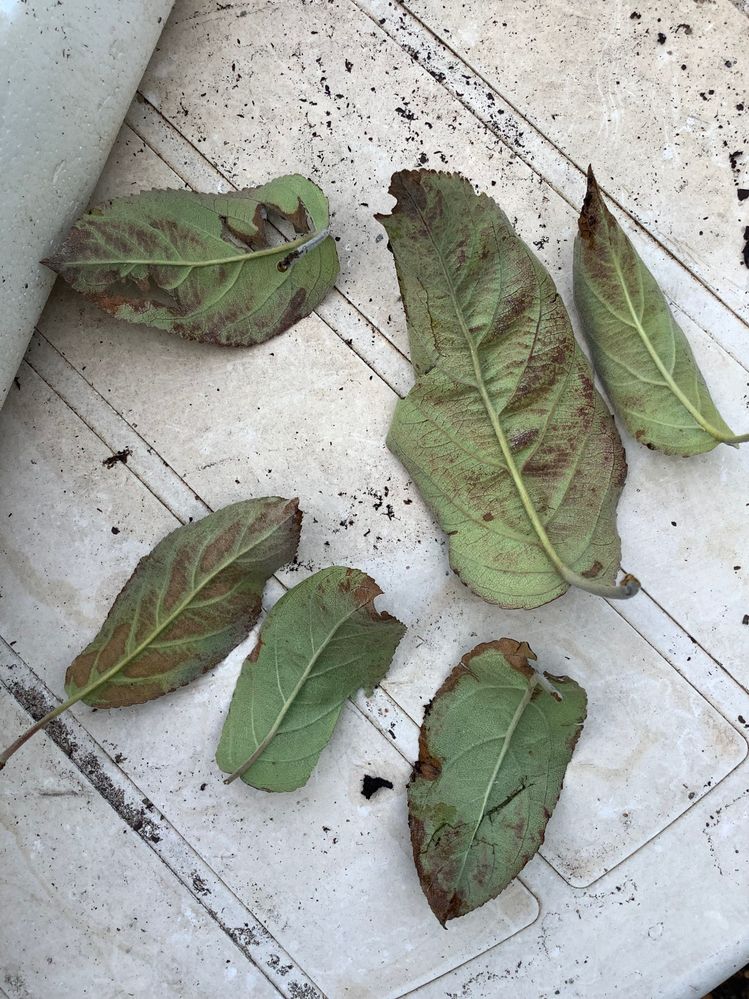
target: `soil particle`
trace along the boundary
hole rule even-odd
[[[191,876],[192,884],[195,891],[201,895],[207,895],[211,893],[204,879],[199,875],[197,871],[193,871]]]
[[[102,460],[102,465],[109,470],[119,463],[126,464],[128,459],[132,454],[132,450],[128,447],[127,447]]]
[[[362,780],[361,794],[368,800],[375,794],[383,788],[393,789],[393,783],[387,779],[377,776],[365,775]]]

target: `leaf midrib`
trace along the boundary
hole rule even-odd
[[[212,573],[208,574],[198,586],[190,590],[189,594],[163,621],[158,627],[154,628],[136,648],[107,671],[99,676],[97,680],[77,692],[71,700],[71,704],[84,698],[114,677],[147,648],[174,622],[193,601],[198,594],[223,571],[269,537],[282,526],[283,522],[275,524],[259,537],[253,540],[252,544],[221,563]]]
[[[229,783],[245,774],[261,756],[277,733],[283,721],[304,685],[308,680],[315,665],[338,632],[349,619],[361,609],[362,605],[358,604],[334,625],[321,644],[310,658],[288,698],[284,699],[283,705],[278,713],[274,722],[266,734],[246,761],[233,771],[224,783]],[[251,715],[253,719],[253,732],[254,730],[254,711]],[[279,677],[279,693],[281,691]],[[339,663],[336,668],[341,668]]]
[[[293,240],[274,246],[221,258],[193,261],[181,259],[177,260],[161,259],[133,259],[125,257],[118,259],[88,260],[90,259],[64,261],[64,266],[68,267],[101,266],[109,266],[127,264],[131,266],[162,266],[195,268],[241,262],[279,254],[287,254],[303,246],[323,234],[314,230],[300,236]]]
[[[497,777],[508,751],[514,733],[531,699],[534,690],[539,681],[535,672],[529,680],[527,687],[512,717],[505,733],[498,757],[487,784],[477,819],[463,854],[463,860],[459,871],[455,879],[456,887],[460,884],[470,851],[486,814],[486,807]]]
[[[734,434],[724,434],[712,425],[684,393],[666,367],[643,326],[632,301],[616,254],[612,251],[611,257],[614,269],[618,278],[627,307],[632,318],[632,323],[648,353],[668,387],[675,396],[702,429],[719,442],[729,442],[734,440]]]
[[[563,561],[552,544],[535,508],[516,465],[507,440],[487,390],[478,353],[470,335],[462,310],[458,302],[456,291],[443,254],[434,238],[427,220],[409,192],[409,197],[420,218],[437,257],[444,276],[451,301],[472,360],[476,382],[476,386],[498,442],[504,459],[529,520],[550,561],[564,581],[570,582],[569,575],[576,575]]]

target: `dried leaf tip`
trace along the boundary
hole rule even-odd
[[[578,227],[581,238],[585,240],[592,239],[595,232],[595,228],[599,223],[607,210],[603,201],[600,190],[591,165],[589,165],[587,171],[587,188],[581,211],[578,220]]]

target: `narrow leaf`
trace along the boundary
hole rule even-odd
[[[169,534],[140,563],[116,599],[100,632],[70,665],[64,682],[68,699],[33,726],[0,757],[0,770],[16,750],[34,733],[79,700],[98,708],[120,707],[147,701],[183,686],[220,662],[250,632],[260,614],[262,590],[269,576],[294,556],[298,543],[302,516],[296,500],[265,498],[236,503]]]
[[[566,311],[547,272],[515,233],[505,215],[489,197],[476,195],[468,181],[459,176],[426,171],[396,172],[389,188],[398,201],[391,215],[380,219],[389,234],[406,312],[416,384],[405,399],[397,402],[387,445],[400,458],[449,537],[450,564],[464,582],[481,597],[506,607],[537,607],[575,585],[609,597],[631,596],[640,586],[631,576],[615,587],[621,547],[616,528],[616,507],[626,473],[625,455],[612,419],[594,388],[589,366],[576,344]]]
[[[617,414],[633,437],[650,448],[670,454],[687,456],[709,451],[719,443],[736,444],[749,439],[749,434],[737,437],[725,423],[716,408],[684,334],[674,318],[660,287],[605,204],[590,167],[587,192],[579,220],[579,234],[575,241],[574,274],[575,300],[596,368]]]
[[[542,677],[527,662],[536,658],[527,644],[505,638],[475,647],[449,675],[426,710],[419,741],[419,757],[408,788],[409,820],[415,862],[428,903],[441,923],[467,913],[499,895],[543,843],[545,828],[561,791],[564,774],[586,717],[586,693],[568,677]]]
[[[84,215],[72,228],[58,253],[44,262],[76,289],[115,317],[164,329],[191,340],[243,346],[263,342],[280,333],[314,310],[334,283],[339,269],[334,239],[330,237],[327,199],[315,184],[299,175],[288,175],[261,186],[227,194],[204,194],[174,190],[151,191],[109,202]],[[296,238],[272,246],[268,214],[279,216],[293,226]]]
[[[406,628],[389,614],[376,612],[374,600],[382,591],[372,579],[359,570],[332,566],[313,575],[285,594],[269,613],[256,647],[243,665],[217,751],[218,767],[231,775],[227,783],[238,777],[251,786],[271,791],[291,791],[306,783],[332,733],[345,700],[362,687],[369,691],[383,678]]]

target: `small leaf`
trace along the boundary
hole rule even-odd
[[[261,343],[280,333],[314,310],[331,288],[339,270],[334,239],[330,237],[327,199],[315,184],[299,175],[288,175],[261,186],[227,194],[204,194],[173,190],[151,191],[115,200],[84,215],[72,228],[59,251],[45,263],[76,289],[115,317],[164,329],[191,340],[238,346]],[[290,222],[298,236],[289,242],[270,245],[269,212]]]
[[[146,701],[181,687],[220,662],[249,633],[260,615],[262,591],[269,576],[295,555],[302,521],[297,501],[273,498],[237,502],[169,534],[141,562],[114,602],[103,628],[92,642],[73,662],[66,673],[66,693],[98,708],[119,707]]]
[[[374,600],[382,591],[370,577],[356,569],[332,566],[313,575],[287,592],[269,612],[256,647],[243,665],[217,751],[219,769],[231,775],[227,783],[238,777],[253,787],[274,791],[291,791],[306,783],[332,733],[345,700],[362,687],[369,691],[383,678],[406,628],[395,617],[375,611]]]
[[[576,344],[567,314],[548,273],[514,232],[506,216],[489,197],[476,195],[468,181],[459,176],[425,171],[407,171],[394,174],[390,191],[398,201],[391,215],[381,219],[390,240],[407,317],[412,361],[418,379],[406,399],[397,402],[387,445],[400,458],[449,538],[450,565],[476,594],[501,606],[533,608],[549,601],[576,585],[608,597],[630,597],[640,586],[631,576],[615,587],[621,547],[616,528],[616,507],[626,474],[624,452],[612,419],[594,388],[589,366]]]
[[[612,405],[632,436],[650,448],[670,454],[687,456],[709,451],[721,442],[735,444],[749,439],[749,435],[735,436],[716,408],[684,334],[674,318],[660,288],[604,202],[590,167],[587,192],[579,220],[579,234],[575,241],[574,274],[575,299],[597,372],[602,380]]]
[[[297,550],[302,518],[297,501],[273,497],[237,502],[169,534],[144,558],[117,597],[100,632],[67,669],[65,687],[68,698],[29,728],[0,757],[0,771],[13,754],[35,733],[80,700],[98,708],[121,707],[151,700],[186,684],[217,664],[248,635],[260,615],[262,590],[271,573],[292,559]]]
[[[426,710],[419,741],[419,758],[408,787],[409,821],[415,862],[428,903],[441,923],[472,911],[502,892],[540,847],[548,820],[558,798],[566,769],[586,717],[586,693],[568,677],[541,677],[527,662],[536,658],[527,644],[505,638],[475,647],[449,675]]]

